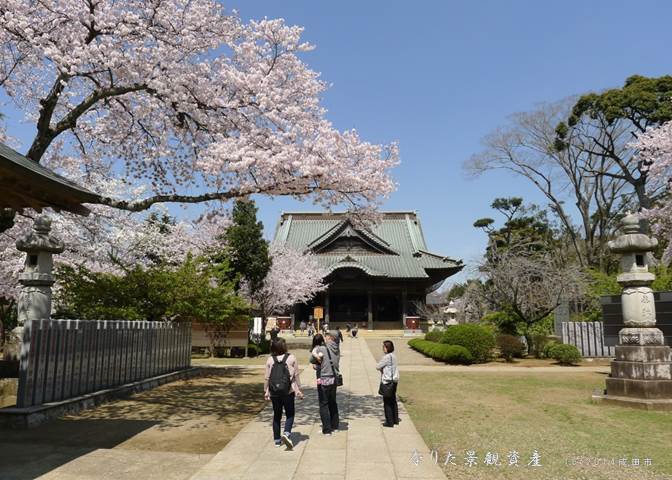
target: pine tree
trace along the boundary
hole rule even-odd
[[[240,288],[241,282],[245,281],[253,295],[262,288],[266,276],[271,266],[271,261],[268,250],[268,243],[263,237],[263,224],[256,217],[257,208],[253,200],[237,200],[234,205],[232,213],[232,224],[226,231],[223,237],[225,243],[224,254],[228,259],[232,272],[236,277],[236,291]]]

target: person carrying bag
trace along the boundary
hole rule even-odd
[[[396,357],[394,354],[394,345],[392,341],[387,340],[383,342],[383,349],[384,355],[381,359],[376,368],[381,372],[381,381],[378,393],[383,397],[385,420],[382,426],[389,427],[394,427],[395,424],[399,424],[398,405],[396,395],[399,378],[399,371]]]
[[[322,433],[326,435],[330,435],[339,428],[339,415],[336,391],[338,386],[343,385],[343,378],[339,371],[340,356],[333,332],[326,333],[326,344],[316,347],[312,356],[315,362],[319,364],[318,393],[319,409],[322,426]]]
[[[279,446],[284,443],[288,450],[292,450],[294,446],[290,438],[295,416],[295,398],[303,399],[304,395],[301,390],[299,375],[299,367],[295,356],[288,353],[285,339],[279,338],[271,343],[271,355],[268,359],[265,366],[264,399],[272,402],[274,415],[272,425],[275,446]],[[286,417],[284,431],[281,436],[281,423],[283,410]]]

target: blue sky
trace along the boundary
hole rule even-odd
[[[437,1],[411,2],[379,1],[240,0],[225,3],[226,9],[237,9],[242,19],[283,17],[288,23],[305,26],[304,38],[317,47],[302,58],[332,86],[323,98],[329,117],[338,129],[356,128],[365,139],[375,142],[399,141],[402,164],[393,173],[400,187],[383,207],[387,210],[417,210],[422,218],[425,235],[431,250],[469,262],[482,253],[486,236],[471,226],[475,219],[493,214],[488,206],[495,197],[517,195],[543,204],[543,200],[526,181],[503,173],[491,174],[476,180],[466,180],[460,164],[480,149],[480,138],[504,122],[509,114],[532,109],[537,102],[558,100],[572,94],[618,86],[631,74],[654,76],[672,73],[670,49],[672,42],[672,2],[641,0],[635,3],[618,0],[549,2],[529,1]],[[282,199],[259,199],[260,215],[270,239],[281,211],[316,209],[310,204]],[[10,132],[22,139],[31,133],[26,125],[19,127],[10,117]]]
[[[417,210],[422,218],[425,235],[431,250],[468,261],[480,256],[485,245],[485,234],[471,226],[476,218],[494,215],[489,206],[494,197],[515,195],[543,204],[543,199],[526,181],[503,173],[490,174],[475,180],[466,180],[460,164],[480,149],[480,138],[506,121],[511,113],[533,109],[536,103],[561,99],[569,95],[618,86],[631,74],[658,76],[672,73],[670,49],[672,42],[672,1],[567,1],[563,2],[509,1],[356,2],[343,0],[336,2],[295,1],[289,2],[247,0],[225,4],[245,18],[278,17],[305,27],[304,38],[317,46],[304,60],[333,85],[323,99],[330,118],[339,129],[356,128],[365,139],[377,142],[399,141],[402,164],[393,173],[400,187],[385,205],[388,210]],[[312,206],[286,199],[260,200],[260,215],[270,235],[282,210],[308,210]]]

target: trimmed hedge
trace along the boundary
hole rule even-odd
[[[408,342],[410,347],[419,352],[434,359],[448,363],[455,364],[469,364],[473,363],[473,357],[467,349],[458,345],[451,345],[420,339],[413,339]]]
[[[519,338],[513,335],[503,334],[497,337],[496,342],[500,352],[500,355],[508,362],[512,362],[514,357],[518,358],[522,358],[525,349],[524,345]]]
[[[563,365],[571,365],[578,362],[581,358],[580,352],[576,346],[568,344],[556,344],[550,349],[550,353],[551,357]]]
[[[462,324],[449,326],[444,333],[441,342],[450,345],[459,345],[467,349],[476,363],[483,363],[489,361],[492,356],[492,352],[496,344],[494,334],[488,329],[480,325],[474,324]]]
[[[442,330],[434,330],[425,334],[425,340],[440,343],[443,336],[444,331]]]

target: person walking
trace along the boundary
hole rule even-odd
[[[394,345],[392,341],[387,340],[383,342],[383,356],[376,367],[381,373],[381,381],[379,389],[379,394],[383,397],[385,420],[383,427],[394,427],[395,424],[399,424],[398,405],[396,395],[399,378],[399,371],[396,357],[394,353]]]
[[[305,319],[300,322],[300,329],[302,336],[305,333],[307,326]]]
[[[352,338],[356,338],[358,331],[358,327],[357,323],[355,323],[351,330],[351,332]]]
[[[318,376],[317,383],[319,408],[323,434],[330,435],[339,428],[339,414],[337,402],[337,387],[342,381],[339,369],[340,357],[338,351],[338,346],[335,340],[333,332],[328,332],[325,337],[325,342],[321,345],[314,343],[315,347],[311,356],[311,361],[317,365],[316,372]]]
[[[274,415],[272,424],[275,447],[285,444],[287,450],[292,450],[294,446],[291,439],[291,435],[295,414],[295,398],[303,399],[299,375],[299,366],[296,357],[288,352],[286,343],[283,338],[278,338],[271,343],[271,355],[268,359],[265,366],[264,399],[272,402]],[[285,418],[284,430],[281,436],[281,422],[284,409]]]
[[[277,340],[280,332],[281,331],[279,326],[277,324],[273,326],[270,331],[270,338],[271,342],[273,342]]]

